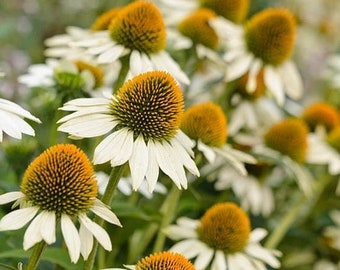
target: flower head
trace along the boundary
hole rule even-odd
[[[270,128],[269,128],[264,136],[264,140],[266,145],[271,148],[291,157],[294,161],[303,162],[305,158],[307,150],[307,136],[309,131],[307,126],[302,120],[298,119],[289,118],[281,121],[275,124]]]
[[[294,63],[290,60],[295,44],[296,25],[293,14],[288,10],[283,8],[269,8],[261,11],[255,14],[242,26],[233,24],[221,18],[217,18],[210,21],[210,25],[215,29],[219,36],[222,44],[225,48],[224,59],[228,64],[228,68],[226,72],[226,81],[232,81],[239,78],[248,72],[246,87],[247,92],[251,93],[254,92],[257,86],[257,75],[261,72],[263,72],[264,83],[279,105],[283,105],[285,100],[285,94],[294,99],[300,98],[302,94],[302,80]]]
[[[340,116],[339,112],[336,107],[328,103],[324,102],[316,102],[306,107],[302,113],[301,118],[304,120],[311,130],[315,130],[318,126],[320,126],[324,127],[327,132],[328,132],[340,125]]]
[[[240,269],[264,269],[266,264],[270,265],[273,268],[278,268],[280,264],[276,257],[280,255],[279,251],[264,249],[259,242],[266,235],[266,231],[262,229],[256,229],[251,232],[250,222],[246,213],[234,203],[225,202],[214,205],[206,211],[200,220],[194,220],[182,217],[177,220],[177,225],[170,225],[165,231],[169,238],[180,241],[173,246],[170,251],[181,253],[189,259],[196,257],[194,264],[197,270],[210,269],[232,269],[237,266]]]
[[[20,228],[32,220],[24,235],[24,249],[26,250],[43,240],[48,244],[53,244],[56,240],[56,225],[60,220],[62,233],[71,258],[71,262],[77,262],[80,254],[86,259],[91,251],[93,243],[93,235],[106,250],[111,250],[111,242],[107,233],[100,226],[89,219],[86,214],[89,210],[113,224],[120,225],[120,223],[116,216],[102,203],[96,197],[98,190],[97,183],[92,166],[90,162],[83,151],[71,144],[60,144],[51,147],[46,150],[29,165],[23,177],[21,188],[21,192],[11,192],[0,196],[1,205],[16,200],[15,205],[20,205],[20,209],[8,214],[1,219],[0,224],[0,230],[15,230]],[[79,233],[73,222],[74,218],[78,219],[80,226]]]
[[[294,44],[296,27],[294,18],[291,12],[282,8],[278,8],[274,9],[267,9],[254,15],[246,24],[245,35],[247,47],[256,57],[261,59],[264,63],[268,63],[274,65],[280,65],[291,56]]]
[[[227,19],[235,23],[240,23],[244,20],[248,13],[249,7],[249,0],[200,0],[200,6],[206,8],[208,8]]]
[[[216,49],[218,45],[218,37],[215,31],[209,24],[209,20],[217,16],[216,13],[211,10],[202,8],[197,10],[190,14],[181,21],[178,25],[178,29],[181,34],[191,39],[194,44],[201,44],[207,47],[212,49]]]
[[[39,119],[34,116],[29,112],[17,104],[7,100],[0,98],[0,142],[4,141],[3,140],[3,133],[5,133],[12,137],[17,139],[21,139],[23,134],[34,136],[35,134],[34,129],[23,119],[25,118],[29,119],[38,123],[41,123]]]
[[[197,232],[201,240],[214,249],[222,250],[226,253],[231,254],[237,252],[242,251],[248,242],[251,228],[249,219],[245,212],[235,204],[231,203],[220,203],[209,208],[200,220],[200,224],[197,228]]]
[[[106,23],[110,20],[107,30],[97,31],[92,31],[89,35],[85,35],[83,39],[76,40],[68,45],[74,48],[79,48],[84,50],[84,54],[94,56],[99,64],[112,64],[124,59],[124,65],[128,62],[127,76],[123,79],[129,79],[146,71],[153,70],[165,70],[169,72],[180,82],[187,84],[189,83],[189,79],[179,66],[170,56],[166,51],[166,30],[162,15],[160,11],[155,4],[150,1],[140,1],[135,1],[116,11],[112,11],[113,15],[110,13],[102,19],[105,21],[104,26],[97,26],[101,28],[106,27]]]
[[[166,44],[166,34],[165,27],[161,13],[153,3],[146,1],[136,1],[123,8],[111,22],[109,28],[109,32],[112,39],[123,46],[132,50],[137,50],[147,54],[159,52],[165,48]]]
[[[195,140],[200,140],[204,143],[209,146],[214,146],[219,147],[223,146],[226,142],[227,136],[227,121],[222,108],[215,104],[211,102],[207,102],[192,106],[186,110],[183,116],[181,124],[181,129],[191,138]]]
[[[120,6],[115,8],[111,9],[103,13],[98,17],[97,17],[93,23],[90,28],[93,31],[97,31],[106,30],[108,29],[110,25],[112,20],[116,17],[121,10]]]
[[[139,75],[128,81],[119,89],[116,95],[108,99],[78,99],[68,102],[61,110],[76,111],[58,121],[63,124],[58,129],[77,137],[93,137],[103,135],[112,131],[95,149],[94,158],[94,163],[99,164],[110,161],[112,166],[119,166],[129,161],[133,189],[137,190],[145,177],[151,193],[157,181],[159,168],[172,179],[179,188],[188,186],[183,166],[196,175],[200,174],[191,157],[193,144],[187,136],[179,130],[180,121],[183,113],[183,97],[180,89],[174,78],[169,73],[162,71],[151,71]]]
[[[163,251],[165,252],[154,253],[144,257],[138,261],[136,265],[130,266],[125,266],[129,269],[134,270],[195,270],[195,268],[191,262],[181,254],[168,251]],[[115,268],[111,270],[117,270],[121,268]],[[104,270],[110,270],[109,268]],[[120,269],[123,270],[125,269]]]

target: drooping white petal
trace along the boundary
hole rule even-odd
[[[283,105],[285,100],[285,96],[283,87],[283,83],[281,78],[278,72],[275,67],[269,66],[265,66],[264,71],[264,80],[265,84],[270,92],[271,92],[278,104],[281,106]]]
[[[42,213],[41,213],[37,215],[32,221],[25,232],[24,236],[23,245],[24,250],[27,250],[32,247],[36,244],[43,240],[42,234],[41,233],[41,229]]]
[[[94,236],[103,247],[105,250],[110,251],[112,250],[112,246],[110,238],[106,231],[100,226],[96,223],[94,222],[90,219],[84,214],[80,214],[78,217],[80,221]]]
[[[111,160],[111,166],[118,166],[124,164],[131,156],[132,151],[133,147],[133,133],[128,130],[127,128],[123,128],[111,134],[102,141],[96,148],[94,154],[94,158],[93,160],[94,164],[100,164],[105,162]]]
[[[71,259],[71,262],[75,263],[78,261],[80,254],[80,248],[81,244],[79,235],[77,230],[71,219],[68,215],[62,214],[61,219],[61,229],[64,239],[66,245]]]
[[[82,257],[83,255],[84,260],[88,260],[87,259],[93,247],[93,235],[80,221],[79,236],[81,241],[81,245],[80,250]]]
[[[213,163],[215,161],[216,155],[215,151],[210,147],[205,144],[199,140],[197,144],[197,149],[203,153],[206,159],[207,159],[209,163]]]
[[[248,245],[250,246],[246,247],[245,252],[253,257],[258,259],[269,265],[274,268],[279,268],[281,264],[280,263],[278,259],[273,255],[271,251],[264,248],[259,245],[255,244],[253,245]]]
[[[116,45],[111,48],[107,50],[98,56],[97,61],[100,64],[106,64],[111,63],[115,61],[121,57],[124,53],[125,49],[125,47],[121,45]]]
[[[148,190],[151,194],[154,190],[158,179],[159,173],[159,166],[157,160],[155,147],[156,147],[155,143],[150,140],[148,143],[147,147],[148,149],[148,162],[146,174],[146,177],[148,185]]]
[[[56,216],[54,212],[48,211],[43,211],[40,215],[40,232],[43,239],[47,244],[51,244],[55,242],[56,240]]]
[[[265,229],[261,228],[258,228],[254,229],[251,233],[250,237],[249,242],[258,242],[262,240],[268,233]]]
[[[16,230],[21,228],[27,224],[35,216],[39,209],[38,207],[29,207],[21,209],[15,210],[5,215],[0,221],[0,231],[12,230]]]
[[[257,77],[262,67],[262,62],[258,59],[254,59],[254,60],[251,64],[248,75],[248,80],[246,84],[246,89],[248,93],[252,93],[256,90],[257,84]]]
[[[228,269],[225,255],[222,250],[218,250],[215,252],[215,256],[212,262],[211,269],[212,270],[224,270]]]
[[[291,98],[296,100],[301,98],[303,93],[303,85],[301,77],[299,73],[295,64],[291,61],[286,61],[288,62],[283,63],[279,68],[280,75],[284,84],[287,95]]]
[[[131,157],[129,160],[129,164],[131,173],[132,181],[132,186],[133,190],[137,190],[141,184],[145,176],[147,171],[148,157],[148,150],[143,137],[142,135],[139,135],[136,139],[133,144],[133,148],[132,152]]]
[[[184,228],[180,226],[176,225],[170,225],[164,229],[164,233],[170,238],[175,241],[178,240],[190,238],[196,238],[197,236],[196,232],[193,229],[189,228]]]
[[[238,59],[237,59],[232,62],[228,63],[228,67],[225,79],[227,82],[232,81],[240,77],[245,74],[248,70],[252,61],[253,61],[253,56],[249,54],[248,54],[240,56]]]
[[[199,269],[206,269],[207,265],[208,266],[212,259],[214,255],[214,250],[212,249],[207,249],[206,252],[202,252],[199,254],[198,255],[194,262],[196,268]]]
[[[179,164],[178,160],[178,156],[174,153],[173,149],[169,144],[168,142],[164,142],[162,143],[155,143],[155,146],[157,161],[162,171],[171,178],[178,188],[181,189],[182,187],[186,188],[187,184],[187,180],[185,174],[183,166]]]
[[[0,195],[0,205],[6,204],[13,201],[23,198],[25,196],[22,192],[16,191],[14,192],[10,192]]]
[[[116,225],[121,227],[122,226],[119,220],[115,214],[110,210],[108,206],[107,206],[99,200],[97,199],[95,199],[94,203],[91,207],[90,210],[94,213],[108,222]]]

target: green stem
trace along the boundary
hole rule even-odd
[[[112,168],[107,187],[101,199],[101,201],[105,204],[110,206],[113,198],[113,196],[117,186],[125,167],[126,166],[123,165]],[[85,262],[84,265],[84,270],[92,270],[95,260],[97,252],[98,246],[98,241],[94,238],[93,248],[88,258]],[[97,224],[103,227],[104,223],[104,220],[98,216],[96,216],[94,220]]]
[[[268,238],[264,247],[272,249],[276,248],[284,237],[287,232],[293,224],[297,219],[301,220],[303,215],[307,215],[313,207],[326,187],[328,185],[332,178],[327,175],[327,176],[319,180],[315,187],[315,192],[313,196],[309,197],[304,196],[300,198],[295,203],[281,220],[279,225]]]
[[[153,253],[163,251],[163,249],[166,237],[165,232],[164,234],[163,229],[167,227],[171,222],[175,214],[180,196],[181,194],[181,190],[176,186],[174,184],[169,194],[163,204],[160,210],[160,211],[163,215],[163,216],[157,236],[154,246],[153,251]]]
[[[42,242],[37,243],[34,247],[30,257],[28,263],[26,270],[35,270],[37,267],[40,260],[42,254],[46,246],[46,242],[44,241],[40,241]]]
[[[124,83],[126,79],[126,77],[130,68],[129,60],[130,58],[130,54],[127,55],[121,58],[121,67],[120,72],[116,81],[114,84],[113,89],[113,90],[114,95],[118,90]]]

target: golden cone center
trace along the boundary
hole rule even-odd
[[[30,164],[25,172],[21,186],[21,190],[25,195],[28,202],[34,206],[37,206],[43,210],[55,212],[57,216],[64,214],[71,216],[77,215],[78,213],[87,211],[92,205],[96,196],[98,191],[97,182],[94,175],[94,171],[90,162],[84,152],[72,144],[58,144],[47,149]]]
[[[169,252],[162,252],[158,253],[155,253],[143,258],[136,264],[135,269],[138,270],[195,270],[195,268],[189,260],[182,255],[177,253]]]
[[[135,138],[141,134],[146,142],[151,139],[156,140],[169,140],[174,137],[178,130],[183,112],[184,105],[182,92],[178,84],[175,80],[169,73],[162,71],[151,71],[137,76],[125,83],[119,90],[116,95],[112,100],[111,105],[113,114],[119,123],[117,128],[127,128],[134,133]]]
[[[234,203],[225,202],[227,203],[218,203],[207,210],[200,220],[200,226],[196,229],[200,239],[215,250],[221,250],[228,254],[242,251],[248,243],[251,228],[249,218],[245,212]]]

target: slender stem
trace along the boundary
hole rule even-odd
[[[298,218],[301,220],[301,214],[307,215],[313,207],[326,187],[329,183],[332,178],[327,175],[327,176],[319,180],[315,187],[313,196],[309,197],[304,196],[300,198],[295,203],[281,220],[279,225],[268,238],[264,246],[272,249],[277,247],[289,229],[292,225]]]
[[[101,201],[105,204],[110,206],[113,198],[114,192],[117,186],[126,165],[123,165],[112,168],[107,187],[101,199]],[[93,268],[98,247],[98,241],[94,238],[93,248],[87,260],[85,261],[83,270],[92,270]],[[104,223],[104,220],[98,216],[96,216],[94,220],[97,224],[103,227]]]
[[[164,245],[166,237],[165,232],[164,234],[163,229],[167,227],[171,222],[175,214],[177,207],[178,202],[181,194],[181,190],[176,186],[174,184],[169,194],[163,204],[160,210],[160,211],[163,215],[163,216],[158,233],[154,246],[153,251],[153,253],[159,252],[163,250]]]
[[[46,242],[45,241],[41,241],[34,246],[31,256],[30,256],[26,270],[35,270],[37,267],[40,260],[42,254],[46,246]]]

